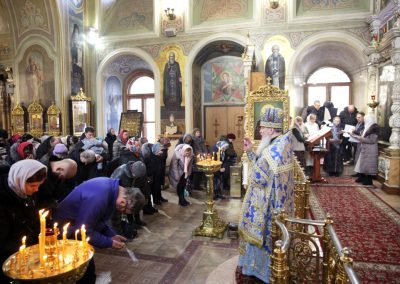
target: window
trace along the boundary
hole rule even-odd
[[[151,142],[155,142],[155,109],[154,86],[154,80],[152,77],[142,74],[142,75],[134,77],[129,87],[127,97],[127,110],[136,110],[143,113],[144,118],[143,131],[144,131],[143,135]]]
[[[310,76],[307,82],[306,89],[306,99],[305,104],[309,106],[313,104],[315,100],[319,100],[322,104],[326,101],[331,101],[338,110],[338,114],[347,106],[350,104],[351,81],[347,74],[340,69],[328,67],[323,68],[319,69]]]

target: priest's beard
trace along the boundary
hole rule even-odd
[[[262,155],[263,150],[268,146],[269,146],[271,139],[270,137],[263,137],[256,151],[256,153],[257,157],[261,157]]]

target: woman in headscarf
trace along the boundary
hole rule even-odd
[[[352,137],[360,141],[360,148],[361,146],[360,154],[355,167],[354,171],[360,174],[356,181],[365,185],[373,185],[372,176],[376,175],[378,171],[378,139],[380,128],[376,122],[376,118],[371,115],[367,115],[364,119],[365,127],[362,135],[357,135],[353,133],[349,133]]]
[[[129,138],[129,134],[127,130],[123,129],[121,129],[113,144],[113,148],[112,149],[113,153],[112,155],[113,159],[120,157],[120,155],[121,149],[125,147],[127,143]]]
[[[8,174],[0,177],[0,263],[3,263],[9,256],[17,251],[23,236],[27,236],[26,243],[28,246],[37,243],[37,239],[40,229],[40,225],[38,211],[37,202],[35,192],[37,192],[40,186],[44,181],[47,175],[47,168],[41,162],[34,160],[29,159],[16,162],[12,165]],[[9,283],[9,279],[2,273],[0,275],[0,283]]]
[[[177,193],[179,198],[179,205],[186,206],[190,204],[184,197],[185,192],[185,187],[187,183],[187,180],[190,175],[192,171],[193,155],[193,151],[191,146],[187,144],[181,144],[176,147],[170,164],[169,173],[170,184],[177,189]]]
[[[310,114],[307,116],[307,120],[304,124],[305,128],[308,134],[308,139],[313,137],[313,135],[317,134],[320,128],[319,127],[318,123],[316,122],[317,118],[318,117],[314,114]],[[307,176],[312,174],[313,160],[313,159],[309,151],[306,151],[305,154],[306,168],[305,168]]]

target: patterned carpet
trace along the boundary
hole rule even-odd
[[[315,219],[325,219],[326,213],[330,213],[334,221],[334,227],[343,246],[349,247],[353,251],[354,267],[362,283],[400,283],[400,213],[396,211],[377,196],[367,187],[361,186],[353,181],[350,177],[335,178],[334,184],[318,184],[312,185],[310,200],[312,210],[311,213]]]

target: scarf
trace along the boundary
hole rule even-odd
[[[46,166],[36,160],[28,159],[26,160],[22,160],[15,163],[11,167],[8,176],[8,184],[11,189],[21,198],[26,199],[27,197],[25,188],[25,184],[27,180],[43,168],[47,170]]]
[[[183,144],[182,148],[180,150],[180,158],[184,165],[184,169],[185,177],[186,179],[189,175],[190,171],[189,167],[191,159],[192,159],[192,153],[189,157],[185,156],[185,152],[187,149],[191,149],[193,154],[193,151],[193,150],[191,146],[187,144]]]
[[[371,115],[368,115],[364,117],[364,130],[362,134],[362,137],[366,137],[364,136],[368,133],[367,132],[372,125],[376,124],[376,119],[375,117]]]
[[[118,135],[121,140],[121,142],[125,145],[127,142],[129,138],[123,138],[123,136],[124,132],[128,132],[124,129],[121,129]]]

